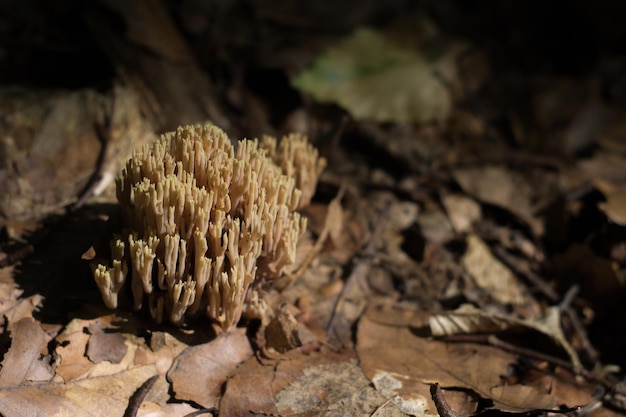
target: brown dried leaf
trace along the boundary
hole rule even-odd
[[[89,330],[91,337],[88,342],[86,354],[93,363],[98,363],[106,360],[115,364],[120,363],[126,354],[128,348],[125,343],[126,339],[123,335],[119,333],[105,332],[105,329],[111,329],[98,320],[97,320],[89,326]]]
[[[594,182],[597,188],[604,194],[606,201],[598,204],[598,206],[607,216],[611,221],[621,226],[626,226],[626,183],[615,184],[599,179]]]
[[[454,238],[454,231],[451,223],[445,213],[441,210],[437,208],[433,208],[420,213],[417,219],[422,234],[427,241],[436,245],[442,245],[453,238]]]
[[[353,326],[356,321],[361,315],[367,304],[368,296],[372,293],[366,280],[372,269],[371,261],[363,258],[354,268],[347,280],[342,292],[339,297],[334,307],[333,312],[327,327],[327,337],[330,344],[339,347],[351,347],[353,344]]]
[[[452,172],[455,179],[465,192],[484,202],[501,207],[518,216],[532,226],[536,232],[540,232],[540,224],[535,221],[533,217],[536,208],[533,204],[539,194],[545,190],[537,189],[536,185],[529,181],[528,176],[502,167],[503,166],[490,166],[472,167],[457,169]]]
[[[450,222],[457,233],[465,233],[470,231],[472,227],[472,224],[479,220],[482,214],[480,205],[474,200],[460,194],[447,194],[440,199],[446,211]]]
[[[252,413],[278,415],[320,415],[323,411],[338,410],[336,415],[369,415],[385,403],[385,399],[373,391],[352,360],[353,354],[349,352],[337,353],[324,349],[306,354],[302,349],[295,349],[263,364],[255,358],[251,358],[242,364],[233,378],[229,380],[220,405],[220,416],[238,416]]]
[[[285,388],[276,394],[276,407],[281,415],[308,414],[319,415],[331,409],[337,415],[351,416],[370,415],[385,399],[373,389],[355,360],[335,363],[305,367],[302,371],[303,375],[293,381]],[[396,406],[394,411],[399,411]]]
[[[65,384],[59,384],[53,383],[0,389],[0,414],[7,417],[27,417],[41,415],[52,417],[80,416],[101,417],[122,416],[128,404],[128,399],[140,385],[156,373],[155,367],[150,365],[136,368],[112,375],[75,381]]]
[[[222,394],[222,386],[234,373],[240,363],[252,356],[253,352],[243,329],[239,329],[223,334],[209,343],[189,347],[177,357],[167,375],[168,379],[171,383],[176,398],[180,400],[190,400],[207,408],[217,407]]]
[[[47,335],[35,321],[31,318],[23,318],[14,325],[12,333],[13,335],[11,346],[5,356],[0,371],[0,389],[4,388],[15,387],[34,382],[43,382],[50,381],[54,375],[53,368],[41,356],[40,350],[45,346],[47,340]]]
[[[420,412],[437,413],[430,397],[429,388],[426,384],[438,382],[443,387],[457,387],[471,389],[484,398],[491,399],[498,410],[513,412],[523,412],[539,408],[551,409],[558,404],[549,394],[536,390],[528,392],[526,397],[520,398],[508,393],[509,388],[518,393],[521,389],[502,385],[501,378],[510,364],[516,361],[515,356],[489,346],[466,344],[450,344],[418,337],[407,327],[386,326],[375,322],[366,315],[360,320],[357,337],[357,353],[365,374],[380,390],[384,387],[388,396],[397,396],[408,405],[422,404]],[[470,414],[472,410],[457,410],[461,414]],[[394,348],[389,349],[391,340]],[[529,407],[531,397],[533,406]]]
[[[551,307],[546,310],[543,316],[530,319],[522,319],[509,315],[486,312],[471,305],[463,305],[454,311],[432,315],[429,322],[432,336],[440,336],[462,334],[499,332],[514,328],[523,328],[535,330],[546,335],[551,338],[567,352],[573,365],[579,367],[583,367],[575,350],[567,340],[561,328],[561,315],[558,307]]]
[[[613,183],[622,183],[626,181],[626,170],[623,169],[626,164],[626,158],[622,155],[611,152],[598,152],[590,159],[584,159],[577,163],[575,168],[568,172],[566,178],[570,180],[571,186],[576,186],[583,182],[591,180],[602,180],[609,181]]]
[[[94,365],[85,355],[88,341],[90,336],[85,331],[89,325],[89,321],[85,320],[75,319],[68,324],[64,330],[56,339],[58,345],[55,350],[59,360],[59,364],[57,367],[57,375],[54,381],[61,382],[66,382],[85,377]]]
[[[39,294],[34,294],[28,297],[20,297],[24,292],[15,282],[14,278],[15,270],[14,266],[0,268],[0,326],[6,326],[10,331],[13,324],[26,317],[32,317],[32,313],[41,306],[43,300],[43,296]],[[3,332],[0,329],[0,334]]]
[[[526,289],[517,279],[509,269],[493,256],[487,245],[478,237],[471,235],[466,238],[467,244],[467,249],[461,261],[466,270],[470,273],[479,287],[483,289],[494,299],[503,304],[521,305],[529,302]]]
[[[54,382],[67,382],[77,379],[117,374],[134,367],[135,355],[138,347],[144,345],[143,339],[121,333],[117,327],[111,324],[116,321],[120,321],[120,317],[112,314],[89,320],[73,319],[56,339],[58,344],[56,352],[60,360]],[[89,333],[91,329],[97,329],[98,327],[107,328],[108,332],[102,339],[96,335],[95,342]],[[132,318],[124,325],[128,327],[124,330],[130,332],[139,328]],[[88,356],[91,353],[102,360],[92,362]],[[91,343],[95,343],[93,348],[88,348]],[[99,347],[98,343],[105,343]],[[107,346],[108,342],[114,343]]]
[[[150,347],[143,345],[139,346],[135,354],[134,365],[141,365],[155,364],[159,374],[165,374],[170,368],[175,358],[189,346],[168,333],[162,332],[153,332],[152,334]],[[160,341],[155,343],[156,338]]]

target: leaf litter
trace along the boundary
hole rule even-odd
[[[322,179],[317,197],[307,212],[313,237],[297,255],[300,267],[288,273],[282,293],[271,293],[269,315],[220,336],[208,322],[179,329],[145,322],[140,314],[111,314],[103,309],[80,254],[93,240],[107,210],[98,205],[114,201],[107,194],[53,224],[25,225],[3,217],[8,237],[30,227],[48,229],[48,243],[2,242],[0,249],[0,415],[122,415],[134,406],[138,416],[182,416],[204,408],[219,410],[219,414],[421,416],[443,413],[431,394],[435,386],[454,413],[464,416],[486,411],[534,414],[578,410],[580,415],[613,416],[624,412],[623,374],[613,364],[624,366],[624,147],[622,110],[609,98],[597,95],[596,81],[582,75],[495,73],[484,90],[484,73],[478,68],[489,64],[477,46],[445,35],[429,19],[408,18],[414,24],[412,37],[401,24],[381,29],[365,25],[340,32],[351,33],[310,60],[314,64],[291,81],[316,101],[338,103],[332,108],[300,105],[288,111],[306,115],[313,134],[325,139],[336,129],[344,133],[323,144],[326,155],[335,159]],[[226,100],[241,114],[241,125],[275,128],[274,99],[245,90],[252,80],[234,82]],[[117,90],[124,104],[111,114],[135,119],[137,126],[115,125],[115,137],[129,138],[140,125],[142,142],[156,126],[126,102],[153,97],[144,107],[156,112],[154,92],[130,85]],[[27,209],[37,217],[49,216],[60,203],[57,200]],[[63,199],[77,194],[77,179],[49,188],[64,190]],[[89,139],[80,150],[93,165],[95,155],[83,149],[94,137],[90,123],[80,124]],[[155,381],[143,399],[133,404],[136,393],[146,381]],[[333,121],[345,113],[355,118],[339,129]],[[302,62],[279,70],[286,80]],[[258,15],[289,26],[286,16]],[[90,90],[65,97],[101,97]],[[252,107],[239,107],[237,97],[249,97]],[[164,59],[181,58],[164,45]],[[128,155],[130,144],[117,144],[120,155]],[[101,103],[88,110],[97,120]],[[106,162],[115,165],[124,162],[121,156]],[[463,59],[473,49],[474,63]],[[16,247],[30,257],[14,256]],[[21,167],[28,153],[19,151]],[[2,136],[3,146],[14,139]]]

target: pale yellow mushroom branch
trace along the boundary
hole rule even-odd
[[[236,326],[241,317],[249,290],[253,284],[269,284],[283,273],[284,268],[295,261],[296,245],[306,229],[306,219],[296,211],[310,203],[320,174],[327,163],[303,135],[290,135],[280,141],[266,136],[261,142],[254,140],[239,141],[236,152],[225,132],[212,124],[181,127],[134,153],[116,180],[117,198],[120,204],[122,229],[119,236],[113,238],[110,245],[110,259],[93,264],[94,277],[106,305],[117,309],[124,288],[129,288],[135,310],[148,303],[150,313],[157,321],[167,319],[176,324],[182,323],[187,316],[203,311],[226,330]]]

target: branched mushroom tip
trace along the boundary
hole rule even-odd
[[[235,326],[241,317],[247,294],[252,284],[269,283],[281,275],[285,267],[294,262],[297,242],[306,229],[306,219],[295,211],[310,203],[320,174],[327,163],[304,136],[295,134],[284,137],[279,144],[275,138],[265,137],[261,140],[242,140],[235,151],[225,132],[211,124],[181,127],[135,153],[116,180],[116,194],[121,207],[123,230],[111,240],[111,260],[105,264],[94,265],[94,277],[108,308],[116,308],[129,270],[134,309],[140,309],[147,297],[150,314],[158,321],[166,318],[179,325],[187,315],[203,310],[226,330]]]

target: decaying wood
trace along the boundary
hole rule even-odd
[[[97,173],[99,189],[111,181],[133,149],[155,138],[154,129],[140,113],[138,94],[131,88],[116,84],[110,94],[88,89],[73,91],[62,90],[41,92],[24,89],[8,89],[0,92],[0,110],[13,115],[0,121],[0,148],[4,156],[0,163],[0,187],[4,192],[0,207],[0,227],[7,225],[12,227],[17,223],[38,220],[53,212],[76,202],[78,197]],[[96,127],[105,119],[109,121],[106,144],[100,140]]]
[[[228,130],[230,127],[228,121],[218,109],[214,88],[172,20],[161,0],[140,1],[104,0],[89,4],[86,12],[87,22],[100,45],[116,68],[120,77],[140,92],[142,109],[153,123],[157,131],[172,130],[180,125],[196,123],[209,120]],[[123,21],[124,31],[119,30],[119,20],[111,17],[111,12]]]

